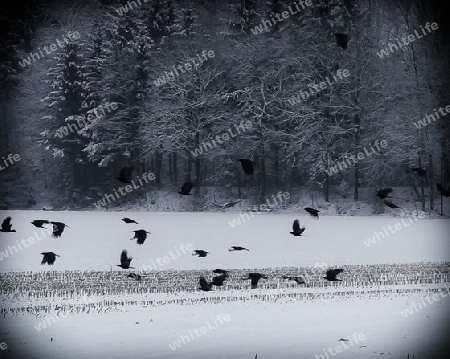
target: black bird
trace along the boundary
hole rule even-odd
[[[243,247],[237,246],[232,246],[230,250],[229,248],[229,251],[239,251],[244,250],[249,251],[249,250]]]
[[[410,171],[416,172],[420,177],[424,177],[426,174],[426,170],[419,167],[414,167],[410,169],[412,170]]]
[[[305,231],[306,227],[304,227],[300,228],[300,225],[298,219],[295,219],[293,223],[293,231],[291,232],[290,233],[295,236],[301,236],[304,231]]]
[[[136,222],[136,221],[126,217],[125,217],[121,220],[128,224],[130,223],[134,223],[138,224],[138,222]]]
[[[442,196],[446,197],[450,197],[450,188],[447,189],[442,186],[441,184],[437,184],[437,189],[440,193]]]
[[[209,252],[207,252],[203,250],[193,250],[195,251],[191,254],[194,256],[194,255],[198,255],[198,257],[206,257]]]
[[[253,175],[254,171],[254,167],[255,163],[253,161],[246,159],[238,159],[240,162],[243,170],[246,175]]]
[[[348,39],[348,35],[344,33],[335,33],[336,41],[337,45],[341,47],[344,50],[348,49],[347,48]]]
[[[33,220],[33,221],[29,223],[33,224],[35,227],[40,228],[46,228],[42,226],[44,225],[42,224],[47,224],[51,223],[47,220]]]
[[[217,204],[217,203],[213,202],[211,203],[218,207],[222,208],[220,209],[225,209],[233,207],[238,203],[242,201],[240,200],[236,200],[238,201],[230,202],[226,203],[222,205]]]
[[[256,289],[259,281],[262,278],[267,279],[267,276],[265,276],[259,273],[249,273],[249,277],[245,279],[251,279],[251,287],[252,289]]]
[[[55,238],[61,237],[61,235],[66,227],[70,228],[69,227],[69,226],[61,222],[56,222],[50,221],[49,224],[50,222],[53,226],[53,231],[52,236]]]
[[[394,209],[398,208],[402,208],[398,206],[391,202],[387,200],[384,200],[384,204],[389,207]]]
[[[283,279],[292,280],[298,283],[299,284],[305,284],[307,283],[303,280],[304,279],[300,277],[284,276],[282,277]]]
[[[189,182],[185,182],[181,188],[181,191],[178,192],[179,194],[184,195],[191,195],[190,191],[191,191],[194,186],[192,182],[188,181]]]
[[[127,251],[125,250],[123,250],[121,254],[120,261],[121,261],[121,265],[116,265],[124,269],[134,269],[134,267],[130,267],[130,264],[132,260],[132,257],[128,257],[127,255]]]
[[[216,286],[221,286],[225,283],[223,282],[228,279],[228,275],[227,274],[224,274],[213,277],[213,279],[212,284]]]
[[[200,276],[199,282],[200,284],[200,289],[204,291],[211,291],[213,283],[211,281],[209,284],[203,276]]]
[[[123,167],[120,172],[118,177],[116,177],[114,178],[120,181],[120,182],[130,184],[131,182],[132,177],[132,173],[134,169],[134,167]]]
[[[41,265],[48,263],[49,265],[53,265],[56,259],[56,256],[60,256],[52,252],[43,252],[40,254],[44,256],[41,262]]]
[[[135,234],[135,236],[129,240],[137,239],[137,244],[142,245],[146,239],[147,237],[147,233],[150,234],[152,233],[146,231],[142,229],[141,230],[137,230],[133,231]]]
[[[307,207],[305,208],[304,208],[311,216],[319,218],[319,215],[318,214],[320,211],[313,208]]]
[[[139,275],[135,273],[129,273],[127,277],[134,279],[137,281],[141,281],[142,277]]]
[[[1,226],[0,232],[16,232],[16,230],[12,230],[11,227],[12,227],[11,222],[11,217],[7,217],[3,222]]]
[[[342,281],[341,279],[337,279],[336,276],[344,271],[343,269],[329,269],[331,270],[327,270],[325,278],[324,276],[323,278],[328,280],[329,281]]]
[[[392,198],[388,194],[392,192],[392,188],[383,188],[377,191],[377,196],[381,199]]]
[[[226,275],[228,275],[228,271],[221,269],[217,269],[213,270],[213,273],[221,274]]]

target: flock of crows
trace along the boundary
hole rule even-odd
[[[200,289],[204,291],[211,291],[213,286],[222,286],[229,277],[229,272],[222,269],[216,269],[212,272],[217,274],[210,283],[202,275],[200,278]],[[44,220],[34,220],[30,223],[39,228],[45,228],[44,225],[49,224],[53,226],[52,235],[55,238],[60,238],[65,228],[69,226],[64,223],[60,222]],[[377,191],[376,196],[382,200],[387,207],[394,208],[401,208],[387,199],[393,190],[392,188],[383,188]],[[120,170],[119,176],[115,178],[123,183],[131,183],[134,167],[125,167]],[[256,163],[248,159],[237,159],[241,164],[243,170],[246,175],[253,175]],[[126,250],[123,250],[120,257],[120,265],[116,265],[124,269],[135,269],[131,265],[132,257],[129,257]],[[143,245],[147,237],[150,233],[143,229],[133,231],[135,236],[131,240],[137,239],[137,245]],[[260,273],[249,273],[247,280],[251,280],[251,289],[257,288],[258,283],[261,278],[267,279],[266,276]],[[42,252],[43,258],[40,264],[46,264],[53,265],[58,255],[52,252]],[[329,281],[342,281],[336,277],[344,270],[342,269],[328,269],[324,278]],[[297,218],[293,223],[291,235],[296,236],[301,236],[307,227],[300,227],[300,223]],[[12,228],[11,221],[11,217],[7,217],[3,222],[1,226],[0,232],[17,232]],[[182,195],[191,195],[191,191],[194,185],[191,181],[187,181],[183,185],[178,193]],[[441,184],[437,184],[437,188],[441,196],[450,197],[450,188],[444,188]],[[306,206],[305,211],[315,218],[319,219],[319,210]],[[283,279],[291,280],[301,284],[306,284],[302,277],[282,276]],[[200,257],[205,257],[210,253],[204,250],[199,249],[193,251],[192,255]],[[427,173],[422,169],[418,167],[410,169],[414,172],[423,177]],[[238,246],[232,246],[228,251],[249,251],[249,249]],[[121,220],[128,224],[139,224],[134,220],[126,217]],[[141,276],[135,273],[132,273],[127,276],[136,280],[141,280]],[[230,206],[239,202],[232,202]]]

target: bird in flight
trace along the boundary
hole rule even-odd
[[[16,230],[12,230],[11,227],[12,229],[11,221],[11,217],[7,217],[3,222],[1,226],[0,232],[16,232]]]
[[[127,277],[131,278],[137,281],[141,281],[142,277],[139,275],[135,273],[129,273]]]
[[[284,276],[281,278],[294,281],[298,283],[299,284],[305,284],[307,283],[303,280],[304,279],[300,277]]]
[[[209,282],[209,284],[203,276],[200,276],[199,282],[200,284],[200,289],[204,291],[211,291],[212,289],[212,282]]]
[[[195,251],[191,254],[194,256],[197,255],[199,257],[206,257],[209,252],[202,250],[193,250]]]
[[[441,195],[442,196],[446,197],[450,197],[450,188],[444,188],[441,184],[437,184],[437,188],[439,192]]]
[[[66,227],[70,228],[69,226],[61,222],[57,222],[51,221],[48,223],[51,223],[53,226],[53,231],[52,236],[55,238],[60,238],[65,228]]]
[[[297,218],[293,223],[293,231],[291,232],[290,233],[295,236],[301,236],[304,231],[305,231],[306,227],[300,227],[299,221]]]
[[[253,175],[255,162],[252,161],[247,159],[238,159],[240,162],[243,170],[246,175]]]
[[[56,256],[60,256],[52,252],[43,252],[40,254],[44,256],[41,262],[41,265],[43,265],[47,263],[50,265],[53,265],[56,259]]]
[[[221,286],[225,283],[223,282],[228,279],[228,275],[226,274],[222,274],[214,277],[213,278],[212,284],[216,286]]]
[[[327,270],[325,278],[324,276],[323,278],[328,280],[329,281],[341,281],[343,280],[339,279],[336,278],[338,274],[342,273],[345,270],[341,269],[329,269],[331,270]]]
[[[344,50],[348,49],[347,48],[348,39],[348,35],[344,33],[335,33],[336,41],[337,45],[341,47]]]
[[[178,193],[182,195],[191,195],[190,191],[191,191],[194,186],[192,182],[190,181],[186,181],[188,182],[185,182],[181,188],[181,189]]]
[[[319,218],[319,215],[318,214],[320,211],[313,208],[307,207],[303,209],[305,209],[305,211],[306,211],[313,217]]]
[[[128,224],[133,223],[139,224],[138,223],[137,221],[136,223],[136,221],[126,217],[125,217],[121,220]]]
[[[129,240],[137,239],[137,244],[142,245],[146,239],[147,237],[147,233],[150,234],[152,233],[146,231],[142,229],[141,230],[137,230],[133,231],[135,234],[135,236]]]
[[[134,269],[134,267],[130,267],[131,261],[132,261],[132,257],[128,257],[127,255],[127,251],[125,250],[123,250],[121,254],[121,255],[120,259],[121,263],[120,265],[116,265],[124,269]]]
[[[256,289],[259,281],[262,278],[267,279],[267,276],[265,276],[259,273],[249,273],[248,278],[244,278],[247,279],[251,279],[251,287],[252,289]]]
[[[46,228],[42,226],[44,225],[42,224],[47,224],[51,223],[47,220],[33,220],[33,221],[29,223],[33,224],[35,227],[40,228]]]
[[[225,274],[228,275],[228,271],[221,269],[217,269],[213,270],[213,273],[221,274]]]
[[[229,249],[227,250],[232,251],[240,251],[244,250],[249,251],[249,250],[243,247],[237,246],[233,246]]]
[[[376,195],[381,199],[383,199],[390,198],[389,194],[392,192],[392,188],[383,188],[379,190],[378,190]]]
[[[394,209],[398,208],[402,208],[397,205],[387,200],[384,200],[384,204],[389,207]]]
[[[134,168],[135,167],[123,167],[120,172],[118,177],[116,177],[114,178],[120,181],[120,182],[129,184],[131,183],[132,175]]]

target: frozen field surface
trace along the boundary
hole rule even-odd
[[[369,358],[413,359],[447,358],[437,350],[445,345],[450,318],[449,271],[449,220],[421,220],[411,223],[400,218],[324,217],[317,220],[304,216],[260,214],[233,228],[229,224],[238,214],[79,212],[8,211],[0,213],[3,218],[10,214],[17,233],[0,233],[2,295],[1,300],[0,341],[9,346],[0,355],[6,358],[184,358],[188,359],[217,358],[256,359],[295,358],[304,359]],[[231,269],[230,283],[209,293],[197,291],[199,274],[211,277],[213,268]],[[33,219],[60,221],[70,225],[58,240],[29,224]],[[133,257],[132,266],[144,277],[141,282],[132,281],[124,275],[129,272],[116,267],[123,248]],[[256,267],[270,278],[251,291],[249,283],[242,280],[243,274]],[[283,271],[306,273],[304,268],[309,268],[306,287],[280,280]],[[344,266],[343,282],[329,283],[320,278],[326,267]],[[368,247],[363,241],[399,223],[402,228]],[[42,251],[52,251],[60,255],[53,266],[40,266]],[[293,237],[288,233],[295,218],[307,227],[304,237]],[[141,247],[130,239],[137,228],[152,232]],[[182,244],[212,252],[205,259],[180,250]],[[17,243],[36,234],[42,239],[26,247]],[[228,252],[231,245],[243,246],[251,251]],[[125,224],[120,219],[124,216],[135,219],[140,224]],[[167,263],[157,264],[157,258],[170,258]]]

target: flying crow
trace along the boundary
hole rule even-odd
[[[138,223],[137,221],[136,223],[136,221],[129,218],[124,217],[122,220],[123,221],[128,224],[133,223],[139,224]]]
[[[131,278],[137,281],[141,281],[142,277],[139,275],[135,273],[129,273],[127,277]]]
[[[249,250],[243,247],[237,246],[233,246],[228,250],[231,251],[240,251],[244,250],[249,251]]]
[[[44,256],[41,262],[41,265],[48,263],[49,265],[53,265],[56,259],[56,256],[60,256],[52,252],[43,252],[40,254]]]
[[[388,194],[392,192],[392,188],[383,188],[377,191],[377,196],[381,199],[391,198],[388,196],[390,195]]]
[[[394,209],[398,208],[402,208],[398,206],[391,202],[387,200],[384,200],[384,204],[389,207]]]
[[[192,182],[188,181],[189,182],[185,182],[181,188],[181,191],[178,192],[179,194],[184,195],[191,195],[190,191],[191,191],[194,186]]]
[[[243,170],[246,175],[253,175],[254,171],[254,167],[255,163],[253,161],[246,159],[238,159],[240,162]]]
[[[121,261],[121,265],[116,265],[124,269],[134,269],[134,267],[130,267],[130,264],[132,260],[132,257],[128,257],[127,255],[127,251],[125,250],[123,250],[121,254],[120,261]]]
[[[0,232],[16,232],[16,230],[12,230],[11,227],[12,227],[11,222],[11,217],[7,217],[3,222],[1,226]]]
[[[193,256],[196,255],[199,257],[206,257],[209,252],[207,252],[203,250],[194,250],[194,252],[192,254]]]
[[[313,208],[307,207],[303,209],[305,209],[305,211],[307,211],[312,217],[316,217],[319,218],[319,215],[318,214],[320,211]]]
[[[262,278],[267,279],[267,276],[265,276],[259,273],[249,273],[249,277],[245,279],[251,279],[251,287],[252,289],[256,289],[259,281]]]
[[[348,39],[348,35],[344,33],[335,33],[336,41],[337,45],[341,47],[344,50],[348,49],[347,48]]]
[[[410,171],[416,172],[420,177],[424,177],[426,174],[426,170],[419,167],[414,167],[410,169],[412,170]]]
[[[137,244],[142,245],[146,239],[147,237],[147,233],[150,234],[152,233],[146,231],[142,229],[141,230],[137,230],[133,231],[135,234],[135,236],[129,240],[137,239]]]
[[[61,222],[56,222],[50,221],[49,224],[50,222],[53,226],[53,231],[52,236],[55,238],[59,238],[63,232],[66,226],[67,227],[69,228],[69,226]]]
[[[224,274],[213,277],[213,279],[212,284],[216,286],[221,286],[225,283],[223,282],[228,279],[228,275],[227,274]]]
[[[293,223],[293,231],[291,232],[290,233],[295,236],[301,236],[304,231],[305,231],[306,227],[302,227],[301,229],[299,222],[297,218]]]
[[[213,270],[213,273],[228,275],[228,271],[221,269],[217,269]]]
[[[35,227],[40,228],[46,228],[42,226],[44,225],[42,224],[47,224],[51,223],[47,220],[33,220],[33,221],[29,223],[33,224]]]
[[[200,289],[204,291],[211,291],[213,283],[212,282],[208,283],[204,277],[202,275],[199,280],[200,286],[199,290]]]
[[[118,177],[116,177],[114,178],[120,181],[120,182],[130,184],[131,182],[132,177],[132,173],[134,169],[134,167],[123,167],[120,172]]]
[[[323,278],[328,280],[329,281],[342,281],[341,279],[337,279],[336,276],[345,270],[341,269],[329,269],[331,270],[327,270],[325,278],[324,276]]]
[[[437,184],[437,188],[439,192],[441,195],[442,196],[446,197],[450,197],[450,188],[447,189],[442,186],[441,184]]]

